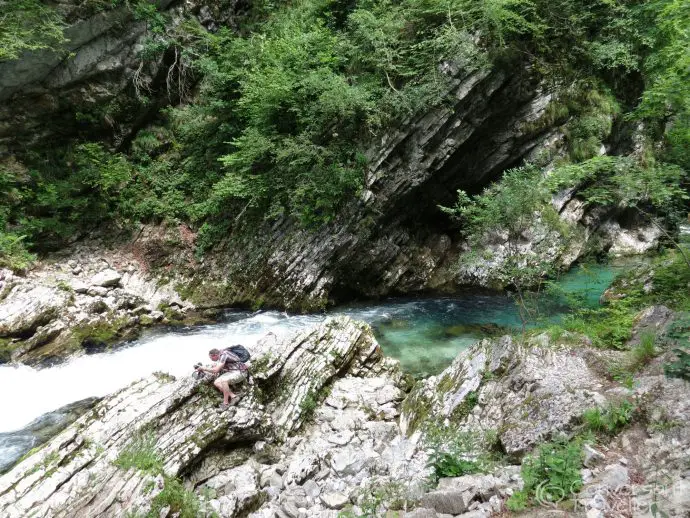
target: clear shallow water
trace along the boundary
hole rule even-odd
[[[0,432],[17,430],[39,416],[70,403],[94,396],[103,396],[155,371],[162,371],[178,376],[190,374],[194,363],[205,360],[209,349],[241,342],[249,348],[269,331],[282,336],[310,327],[331,315],[345,314],[371,323],[386,354],[399,359],[404,369],[420,376],[440,372],[462,350],[477,340],[502,328],[519,327],[520,321],[515,305],[506,295],[468,295],[449,298],[399,299],[341,307],[326,314],[292,315],[276,311],[249,312],[245,311],[228,311],[223,321],[212,325],[172,329],[159,329],[145,335],[140,339],[112,352],[74,357],[59,365],[39,370],[26,366],[0,366]],[[611,265],[575,269],[558,282],[567,292],[586,290],[586,304],[596,304],[601,294],[620,269]]]

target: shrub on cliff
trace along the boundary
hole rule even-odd
[[[274,219],[288,214],[310,227],[332,220],[343,204],[361,189],[367,164],[364,151],[386,131],[444,101],[450,76],[457,70],[467,73],[487,66],[525,69],[525,60],[549,85],[585,84],[603,94],[589,96],[597,110],[552,109],[550,124],[564,124],[571,160],[586,160],[598,153],[616,118],[638,120],[651,143],[647,154],[684,168],[690,164],[690,130],[688,59],[688,9],[682,0],[616,2],[573,0],[357,0],[304,0],[294,4],[255,2],[237,32],[222,29],[211,35],[194,18],[172,27],[151,2],[140,0],[97,1],[86,3],[96,10],[128,5],[136,19],[148,21],[150,36],[138,57],[142,65],[169,49],[178,64],[167,71],[182,76],[192,68],[194,79],[202,78],[194,103],[157,113],[167,131],[157,133],[158,144],[145,153],[134,142],[127,167],[121,154],[100,157],[101,169],[132,172],[110,193],[100,180],[88,179],[72,155],[85,143],[76,140],[70,149],[21,151],[35,178],[7,221],[20,226],[30,242],[48,247],[111,218],[152,221],[185,219],[200,228],[199,243],[212,247],[244,216]],[[55,10],[36,0],[0,3],[1,60],[18,57],[24,50],[60,47],[63,24]],[[190,93],[181,77],[176,80],[187,101]],[[135,82],[136,98],[143,99],[141,86]],[[657,165],[651,168],[660,175],[669,169]],[[105,117],[105,112],[83,117]]]

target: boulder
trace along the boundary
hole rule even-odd
[[[29,284],[15,286],[4,299],[0,301],[0,337],[13,336],[27,337],[32,335],[38,327],[49,323],[63,310],[68,300],[68,295],[65,291],[44,286],[33,286]]]
[[[504,481],[492,475],[466,475],[461,477],[447,478],[442,478],[439,482],[437,489],[442,490],[455,490],[460,491],[463,495],[463,500],[467,504],[476,499],[487,503],[494,495],[503,495],[505,490],[508,486]]]
[[[527,343],[522,344],[507,336],[494,340],[482,340],[458,356],[449,367],[440,374],[419,382],[403,402],[400,427],[409,434],[417,429],[430,416],[447,419],[459,428],[477,431],[499,430],[498,437],[507,453],[523,453],[547,439],[554,433],[572,428],[585,410],[605,403],[602,380],[587,365],[584,359],[570,351],[552,347],[546,334],[529,338]]]
[[[90,283],[94,286],[109,287],[114,287],[119,285],[123,275],[112,269],[106,269],[93,276]]]
[[[442,513],[454,515],[463,513],[467,508],[466,504],[464,500],[462,491],[456,490],[438,490],[425,494],[420,501],[422,507],[433,509],[438,513]]]
[[[321,494],[320,498],[324,505],[330,509],[342,509],[349,501],[348,497],[342,493],[336,492],[329,493]]]

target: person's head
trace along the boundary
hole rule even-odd
[[[209,356],[212,361],[218,361],[218,360],[220,356],[220,350],[214,348],[209,351]]]

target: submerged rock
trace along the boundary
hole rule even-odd
[[[99,398],[89,398],[84,400],[69,404],[54,411],[48,413],[36,419],[20,430],[10,432],[0,433],[0,473],[4,473],[29,451],[42,445],[49,439],[64,429],[92,407],[97,402]]]

